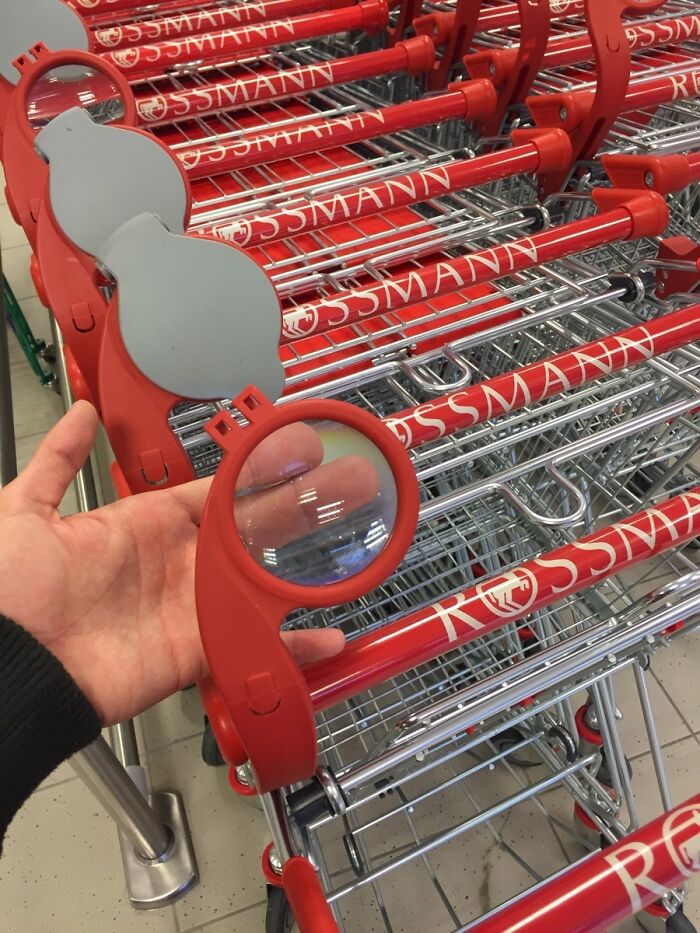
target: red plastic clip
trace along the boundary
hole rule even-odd
[[[526,103],[538,126],[556,126],[572,130],[573,162],[594,157],[620,111],[627,91],[631,62],[630,46],[621,17],[623,13],[640,14],[652,11],[660,7],[665,0],[585,0],[584,7],[596,64],[597,76],[596,91],[589,96],[576,94],[541,95],[527,98]],[[561,189],[568,177],[568,170],[540,175],[541,194],[550,194]]]
[[[683,236],[677,236],[662,240],[659,245],[658,260],[669,264],[669,268],[660,268],[657,273],[656,291],[659,296],[665,299],[674,294],[692,292],[700,282],[700,244]],[[678,269],[670,268],[673,263],[688,263],[687,269]]]
[[[508,108],[523,101],[537,74],[546,49],[549,34],[551,13],[549,0],[518,0],[520,19],[520,41],[517,49],[502,50],[510,55],[511,62],[510,67],[504,67],[505,61],[501,62],[501,74],[492,74],[489,67],[486,74],[469,72],[472,76],[489,78],[497,88],[497,105],[480,127],[482,134],[493,135],[499,132],[505,114]],[[477,55],[465,55],[463,61],[469,70],[471,60],[481,57]]]
[[[432,89],[439,89],[445,87],[449,79],[453,66],[459,63],[469,49],[477,27],[481,4],[480,0],[458,0],[454,14],[446,14],[445,18],[438,19],[436,14],[416,18],[414,25],[418,35],[429,35],[438,46],[444,35],[444,46],[441,54],[428,78],[428,86]],[[449,21],[446,16],[452,17]]]
[[[700,181],[700,153],[691,153],[686,155],[678,154],[663,156],[633,155],[607,155],[602,157],[603,167],[615,187],[651,189],[661,194],[668,194],[682,190],[692,183]]]

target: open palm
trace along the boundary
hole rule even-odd
[[[43,441],[29,465],[15,481],[0,492],[0,611],[27,629],[61,661],[94,706],[104,725],[130,717],[203,676],[207,670],[196,618],[194,596],[194,566],[198,527],[210,481],[202,479],[180,487],[137,495],[89,513],[62,518],[57,506],[92,447],[98,416],[89,404],[79,401]],[[343,647],[342,634],[334,631],[295,632],[284,636],[300,664],[335,653]]]

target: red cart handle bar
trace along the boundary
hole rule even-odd
[[[651,905],[671,889],[685,883],[700,871],[700,793],[644,826],[622,840],[585,859],[577,865],[487,918],[468,927],[469,933],[545,933],[552,930],[570,933],[601,933],[625,918]]]
[[[417,34],[431,37],[436,45],[445,46],[440,59],[436,64],[430,86],[437,87],[445,85],[451,69],[468,52],[475,34],[483,32],[503,30],[513,27],[519,27],[521,23],[521,3],[507,3],[479,11],[475,10],[471,0],[460,0],[457,12],[435,12],[416,17],[412,22]],[[583,13],[583,0],[563,0],[550,10],[549,19],[552,21]],[[492,75],[485,76],[493,79]]]
[[[308,666],[304,670],[314,709],[323,710],[498,629],[669,549],[680,546],[700,533],[700,490],[699,486],[505,572],[386,625],[376,631],[356,638],[337,656]]]
[[[353,30],[363,30],[370,33],[383,29],[388,21],[388,8],[386,0],[367,0],[354,6],[250,25],[120,50],[102,53],[102,58],[122,71],[131,82],[158,75],[176,66],[209,65],[231,61],[254,51],[326,35]]]
[[[661,234],[668,224],[668,209],[662,197],[655,192],[631,192],[618,189],[595,189],[592,194],[598,207],[617,205],[590,218],[566,224],[487,249],[421,266],[404,275],[385,279],[377,284],[345,291],[286,310],[283,315],[282,342],[285,343],[454,292],[471,285],[489,281],[613,242]]]
[[[90,16],[99,14],[141,10],[147,7],[151,12],[154,4],[151,0],[70,0],[70,4],[84,14]],[[164,6],[168,7],[173,5],[173,0],[156,0],[155,6]],[[191,4],[192,0],[186,0]]]
[[[266,0],[254,0],[239,5],[189,11],[176,16],[142,21],[130,22],[95,30],[91,36],[95,52],[112,51],[130,46],[156,43],[164,40],[215,31],[226,28],[251,24],[321,10],[326,10],[351,5],[355,0]]]
[[[281,159],[292,158],[451,119],[473,120],[482,118],[496,103],[494,86],[489,81],[469,81],[453,85],[447,92],[434,96],[322,120],[314,120],[275,131],[274,126],[267,133],[250,135],[234,142],[192,147],[175,152],[191,179],[207,177]]]
[[[675,73],[638,81],[630,84],[619,109],[619,113],[641,110],[682,99],[700,96],[700,66]],[[526,104],[538,126],[560,127],[573,133],[588,119],[594,105],[595,92],[586,90],[531,96],[526,99]]]
[[[443,195],[519,174],[540,172],[568,162],[570,157],[569,137],[563,130],[523,130],[513,132],[514,146],[489,154],[432,166],[354,188],[332,192],[326,196],[297,202],[276,210],[261,211],[243,219],[199,228],[194,233],[229,240],[242,247],[249,247],[319,229],[421,202]]]
[[[197,116],[258,104],[328,87],[395,72],[407,72],[414,75],[420,74],[432,67],[435,55],[434,44],[425,37],[416,37],[397,44],[392,48],[285,69],[277,72],[264,72],[242,79],[213,81],[202,87],[197,87],[136,98],[137,122],[148,125],[175,122]]]
[[[631,51],[681,42],[700,36],[700,15],[692,14],[687,16],[627,25],[625,31]],[[583,32],[571,37],[564,36],[550,39],[540,65],[541,69],[556,68],[591,60],[593,53],[593,46],[587,33]],[[472,78],[488,78],[498,85],[508,78],[517,58],[517,50],[508,48],[474,53],[464,56],[463,61]]]
[[[441,396],[419,406],[410,408],[384,419],[386,423],[408,450],[530,405],[536,404],[565,391],[570,391],[596,379],[606,376],[700,340],[700,303],[642,324],[622,330],[595,341],[492,378],[462,390]]]

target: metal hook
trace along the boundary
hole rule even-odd
[[[399,367],[403,373],[424,391],[429,394],[437,395],[452,392],[470,384],[473,377],[473,370],[463,357],[450,347],[443,347],[442,355],[460,371],[461,375],[449,382],[442,381],[435,377],[431,379],[423,374],[427,371],[423,365],[415,366],[409,360],[403,360],[399,363]]]
[[[550,462],[545,465],[545,470],[549,476],[578,502],[577,508],[570,514],[559,517],[543,515],[530,507],[519,494],[514,491],[505,483],[494,483],[493,487],[501,491],[503,495],[533,523],[549,527],[566,527],[574,524],[582,518],[588,506],[584,493],[558,469],[554,462]]]

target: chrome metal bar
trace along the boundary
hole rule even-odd
[[[167,828],[157,820],[147,801],[118,760],[104,738],[100,738],[71,759],[71,764],[78,775],[84,781],[142,858],[153,861],[161,859],[166,853],[172,841]]]
[[[0,488],[10,483],[17,476],[17,467],[11,378],[6,314],[5,310],[2,283],[3,276],[2,267],[2,252],[0,248]]]

